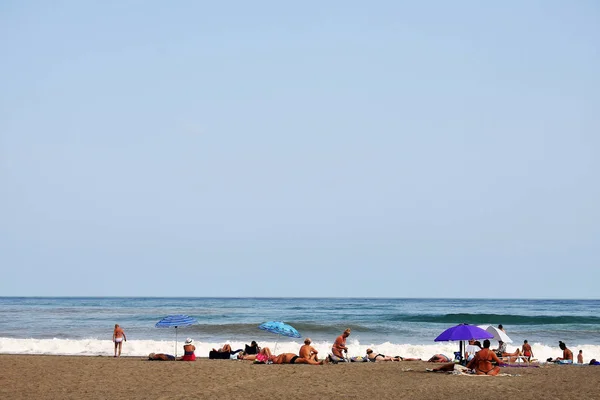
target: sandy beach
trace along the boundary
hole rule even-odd
[[[536,368],[503,368],[502,372],[512,376],[486,377],[466,376],[424,372],[433,365],[423,362],[356,363],[318,366],[300,365],[255,365],[247,361],[199,359],[195,362],[153,362],[137,357],[123,357],[119,359],[105,357],[19,355],[0,355],[0,399],[103,399],[112,398],[135,399],[186,399],[215,398],[230,399],[250,396],[274,399],[313,398],[380,398],[409,399],[488,398],[495,397],[529,399],[563,399],[588,397],[597,392],[600,381],[600,367],[547,365]]]

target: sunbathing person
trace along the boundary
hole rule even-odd
[[[148,357],[148,360],[165,361],[175,361],[176,357],[172,355],[163,353],[150,353]]]
[[[270,361],[274,364],[302,364],[321,365],[325,363],[324,361],[318,362],[308,359],[302,358],[297,355],[293,353],[283,353],[277,356],[271,356]]]
[[[233,351],[231,350],[231,346],[228,344],[226,344],[217,350],[213,348],[209,353],[209,359],[230,359],[232,355],[242,352],[244,350],[240,349]]]
[[[310,338],[306,338],[304,341],[304,345],[300,347],[299,353],[299,357],[312,360],[316,362],[318,362],[319,361],[318,356],[318,352],[315,348],[311,346],[311,342],[312,343]]]
[[[196,360],[195,351],[195,346],[193,345],[193,341],[191,338],[187,338],[183,347],[184,349],[184,354],[180,360],[183,361],[194,361]]]
[[[393,358],[389,356],[386,356],[382,354],[376,354],[372,349],[368,348],[366,351],[367,357],[371,362],[382,361],[399,361],[399,358]]]
[[[272,356],[272,354],[269,348],[265,347],[266,348],[261,348],[258,354],[248,354],[244,352],[239,352],[237,358],[241,360],[246,360],[264,362],[268,361]]]
[[[500,371],[499,366],[493,366],[491,362],[495,362],[500,365],[504,365],[502,362],[492,350],[490,350],[490,341],[486,339],[483,343],[483,349],[476,353],[474,358],[467,364],[467,368],[474,370],[477,375],[489,375],[493,376],[497,375]]]
[[[447,363],[452,361],[450,358],[442,354],[436,354],[430,358],[427,362],[444,363]]]

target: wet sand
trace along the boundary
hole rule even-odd
[[[597,396],[600,382],[600,366],[563,366],[549,365],[536,368],[502,368],[502,372],[516,376],[482,377],[424,372],[432,364],[421,362],[356,363],[318,366],[302,365],[255,365],[247,361],[200,359],[194,362],[153,362],[137,357],[92,357],[20,355],[0,355],[0,399],[106,399],[111,398],[134,399],[195,399],[208,398],[231,399],[243,397],[278,399],[310,398],[429,399],[469,398],[486,399],[497,397],[508,399],[555,399],[590,398]]]

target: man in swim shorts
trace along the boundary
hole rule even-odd
[[[346,346],[346,338],[350,336],[351,331],[348,327],[342,334],[336,338],[334,343],[332,347],[332,352],[335,356],[340,358],[341,359],[345,359],[344,353],[348,354],[347,353],[348,349]]]
[[[114,357],[120,357],[122,348],[122,342],[126,340],[126,336],[123,330],[119,325],[120,324],[115,324],[113,335],[113,341],[115,345],[115,350]],[[117,353],[118,350],[118,355]]]
[[[309,360],[314,360],[312,361],[318,362],[318,352],[315,348],[311,346],[311,342],[312,343],[310,338],[306,338],[304,341],[304,345],[300,347],[299,353],[299,357]]]

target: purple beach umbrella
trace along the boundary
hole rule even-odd
[[[459,353],[462,359],[463,354],[463,341],[467,341],[473,339],[489,339],[495,337],[490,333],[474,325],[462,324],[458,325],[447,329],[438,336],[434,341],[438,342],[443,341],[460,341],[458,355]]]
[[[490,339],[494,337],[491,333],[474,325],[462,324],[458,325],[447,329],[438,336],[434,341],[438,342],[441,341],[461,341],[475,339]]]

